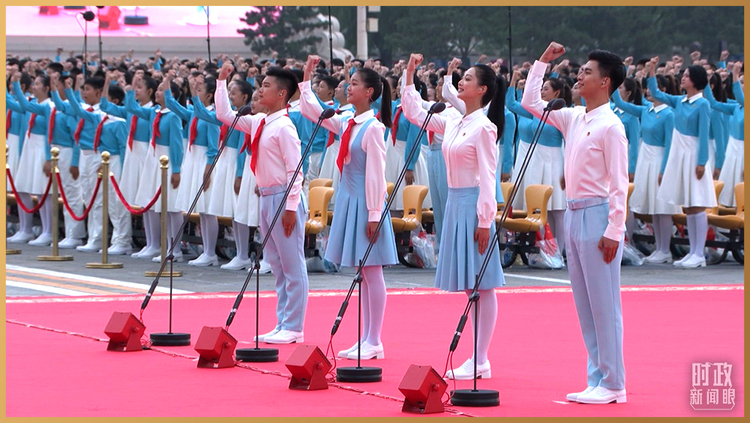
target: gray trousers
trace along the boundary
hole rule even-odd
[[[582,333],[588,355],[587,366],[587,378],[588,386],[600,386],[612,390],[625,389],[625,374],[623,358],[623,326],[620,289],[620,270],[624,239],[620,240],[618,251],[613,261],[608,264],[603,261],[603,252],[598,249],[598,244],[608,224],[609,205],[606,199],[587,199],[585,200],[568,200],[568,208],[565,214],[565,240],[567,255],[567,261],[573,294]]]

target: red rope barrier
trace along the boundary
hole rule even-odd
[[[91,200],[87,204],[87,206],[83,213],[80,217],[76,215],[69,204],[64,192],[63,185],[61,181],[59,173],[56,173],[56,176],[61,197],[62,197],[64,205],[68,212],[75,221],[81,221],[85,219],[92,209],[101,184],[101,178],[97,178],[97,183],[94,190]]]
[[[161,187],[158,188],[156,193],[152,200],[144,207],[140,210],[135,210],[126,200],[122,194],[114,175],[110,175],[110,178],[112,185],[120,200],[129,212],[134,215],[141,215],[151,209],[156,202],[160,196],[161,192]]]
[[[25,212],[31,214],[35,213],[40,210],[46,200],[51,186],[52,178],[49,179],[48,184],[41,198],[36,206],[30,209],[25,206],[22,202],[16,189],[10,170],[6,168],[6,174],[11,187],[13,193],[16,199],[17,205]]]

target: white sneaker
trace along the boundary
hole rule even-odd
[[[378,345],[372,345],[365,341],[361,345],[359,353],[361,360],[378,359],[384,359],[384,351],[382,343]],[[356,360],[358,356],[358,350],[355,345],[353,350],[347,356],[348,359]]]
[[[695,255],[690,256],[688,260],[684,261],[681,266],[683,268],[691,268],[706,267],[706,262],[705,258],[701,255],[693,254]]]
[[[132,247],[129,245],[113,245],[109,247],[107,251],[109,255],[123,255],[130,254],[132,251]]]
[[[275,334],[271,336],[266,337],[263,342],[271,344],[283,344],[300,343],[304,341],[304,336],[303,332],[299,332],[286,330],[281,330]]]
[[[354,351],[356,352],[357,349],[359,345],[359,343],[355,343],[353,346],[345,350],[342,350],[337,353],[338,357],[345,358],[349,355],[348,354]]]
[[[684,262],[688,260],[691,256],[691,254],[689,253],[679,260],[673,262],[673,265],[677,267],[681,267]]]
[[[221,269],[230,270],[240,270],[252,267],[254,263],[251,259],[244,260],[238,257],[234,257],[230,262],[220,266]]]
[[[209,256],[204,253],[197,258],[188,262],[189,265],[202,267],[211,266],[219,266],[218,258],[215,256]]]
[[[446,374],[446,379],[465,380],[470,380],[474,379],[474,363],[472,357],[466,361],[458,368],[452,371],[450,369]],[[477,366],[477,379],[487,379],[491,378],[491,371],[490,362],[488,361],[484,364]]]
[[[136,258],[141,258],[148,259],[152,258],[157,255],[159,255],[161,251],[161,247],[151,247],[145,246],[139,251],[135,253],[131,254],[131,257]]]
[[[254,341],[264,342],[265,338],[271,337],[272,336],[276,334],[281,330],[277,329],[273,329],[273,330],[265,334],[257,336],[254,337],[253,340]]]
[[[173,256],[173,262],[183,262],[184,258],[182,253],[181,251],[178,253],[174,253]],[[152,262],[161,263],[161,255],[159,255],[152,258]]]
[[[97,252],[101,250],[101,243],[100,239],[95,241],[90,241],[88,242],[84,245],[76,247],[76,250],[84,252]]]
[[[260,262],[260,268],[259,273],[262,274],[266,274],[271,273],[272,269],[271,270],[271,265],[266,261],[263,258]]]
[[[584,395],[588,394],[593,391],[596,387],[588,386],[584,391],[575,393],[571,393],[567,394],[566,398],[567,400],[572,402],[576,402],[578,397]]]
[[[11,237],[6,239],[6,242],[9,243],[23,244],[27,243],[33,239],[34,239],[34,234],[32,233],[18,232],[12,236]]]
[[[584,404],[608,404],[613,402],[620,403],[626,403],[627,401],[625,389],[619,390],[610,390],[604,387],[598,386],[590,392],[577,397],[576,402]]]
[[[29,241],[29,245],[40,246],[47,246],[51,245],[52,239],[52,235],[50,234],[43,233],[40,235],[35,239],[31,241]]]
[[[83,244],[82,240],[77,238],[69,238],[67,237],[58,243],[58,248],[63,249],[73,249]]]
[[[669,252],[654,251],[654,252],[643,260],[647,263],[654,264],[671,263],[673,259],[671,253]]]

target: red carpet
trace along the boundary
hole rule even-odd
[[[192,347],[175,347],[131,353],[106,352],[103,330],[113,311],[130,311],[137,315],[142,297],[53,298],[8,299],[6,331],[6,416],[401,416],[402,396],[397,388],[409,364],[429,364],[442,374],[447,350],[466,298],[464,294],[444,294],[432,290],[390,291],[383,338],[387,359],[366,362],[383,368],[383,382],[371,384],[337,384],[324,391],[306,392],[287,390],[289,373],[284,364],[296,346],[281,346],[279,363],[254,363],[227,369],[196,369],[197,354]],[[623,289],[628,404],[597,406],[564,403],[565,393],[585,388],[585,352],[569,288],[500,290],[499,297],[500,312],[490,354],[494,378],[479,382],[479,388],[499,390],[501,406],[490,408],[450,407],[444,415],[503,416],[744,416],[744,287],[729,287],[636,287]],[[737,394],[733,411],[695,411],[690,407],[691,363],[707,361],[733,364],[731,379]],[[175,299],[174,332],[191,332],[194,343],[203,325],[223,326],[233,301],[232,295],[184,295]],[[331,326],[345,292],[313,292],[309,299],[305,341],[325,350]],[[254,299],[247,296],[230,331],[247,348],[254,332]],[[147,332],[167,332],[167,301],[156,295],[144,315]],[[356,338],[356,296],[333,343],[336,351],[350,346]],[[275,298],[262,292],[260,329],[265,332],[275,323]],[[470,355],[471,339],[467,329],[454,358],[457,367]],[[472,381],[462,381],[457,388],[470,388]],[[338,366],[357,365],[340,359]]]

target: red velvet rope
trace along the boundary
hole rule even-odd
[[[161,192],[161,187],[158,188],[156,193],[152,200],[144,207],[140,210],[135,210],[126,200],[122,194],[114,175],[110,175],[110,179],[114,189],[118,196],[120,200],[129,212],[134,215],[141,215],[152,208],[160,196]]]
[[[13,193],[16,199],[17,205],[25,212],[31,214],[35,213],[40,210],[46,200],[51,186],[52,178],[50,178],[43,194],[41,198],[36,206],[30,209],[25,206],[22,202],[16,189],[10,170],[6,168],[6,174],[11,187]]]
[[[80,217],[76,215],[69,204],[64,192],[63,185],[61,181],[59,173],[56,173],[56,177],[58,182],[59,189],[64,205],[68,212],[75,221],[83,221],[90,212],[93,207],[93,205],[101,184],[101,178],[97,178],[97,182],[91,199],[87,204],[87,206],[83,213]]]

